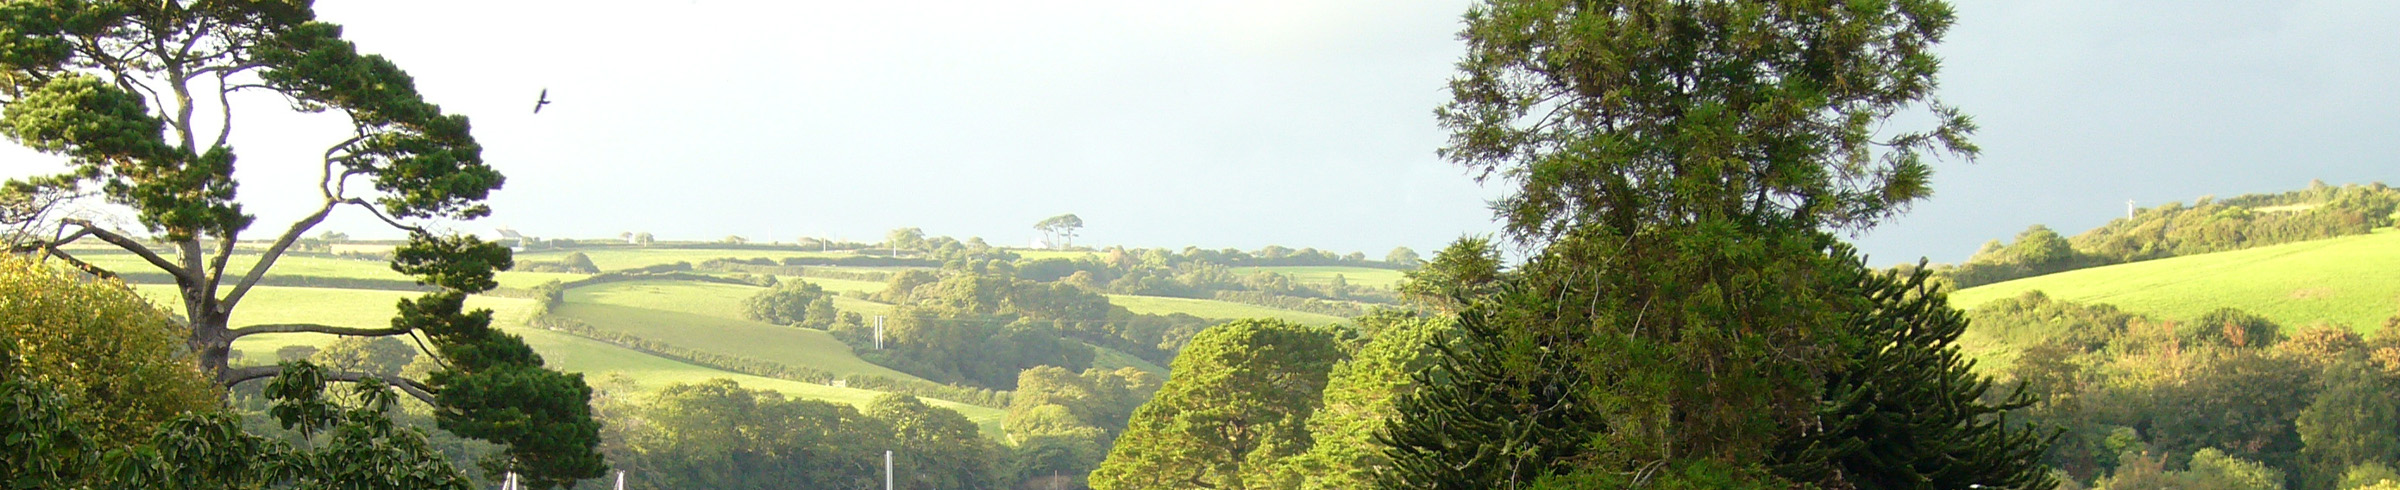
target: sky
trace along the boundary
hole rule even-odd
[[[1486,203],[1509,190],[1499,182],[1481,185],[1434,153],[1447,137],[1432,118],[1463,45],[1454,36],[1468,1],[1184,1],[865,2],[680,0],[607,2],[317,1],[320,18],[345,25],[347,38],[409,70],[428,100],[472,118],[487,161],[510,177],[486,220],[444,226],[482,234],[499,225],[550,237],[606,237],[644,231],[669,240],[837,238],[871,243],[896,226],[1005,244],[1028,244],[1042,218],[1072,212],[1087,222],[1078,244],[1251,249],[1270,244],[1382,255],[1396,245],[1429,252],[1459,236],[1497,231]],[[1854,239],[1877,263],[1962,260],[1980,244],[2041,222],[2070,235],[2122,215],[2129,199],[2144,207],[2203,196],[2290,190],[2308,184],[2400,180],[2400,1],[2210,1],[1959,1],[1960,21],[1945,44],[1942,98],[1976,116],[1981,158],[1937,164],[1934,198]],[[345,134],[338,117],[286,112],[280,98],[256,94],[234,101],[242,197],[262,222],[251,234],[266,236],[312,205],[316,155]],[[0,147],[0,177],[55,171],[55,159]],[[363,237],[397,236],[362,212],[346,209],[322,227]],[[554,104],[532,115],[535,97],[546,88]]]

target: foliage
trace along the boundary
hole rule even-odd
[[[1328,331],[1276,321],[1245,320],[1218,325],[1200,333],[1173,362],[1172,376],[1153,399],[1135,412],[1124,435],[1089,479],[1093,488],[1100,490],[1143,488],[1239,488],[1262,477],[1273,461],[1306,450],[1311,443],[1305,422],[1315,410],[1330,369],[1343,355]]]
[[[1388,448],[1374,436],[1385,426],[1407,415],[1396,404],[1400,398],[1421,389],[1411,376],[1433,366],[1438,347],[1456,330],[1446,321],[1385,310],[1357,320],[1353,329],[1367,340],[1331,370],[1319,409],[1312,414],[1307,423],[1313,443],[1306,452],[1278,461],[1265,480],[1277,488],[1350,489],[1371,487],[1377,474],[1389,469]]]
[[[405,341],[391,337],[343,337],[333,341],[308,358],[313,362],[334,370],[370,373],[388,376],[399,376],[404,368],[418,357],[418,348]]]
[[[2322,322],[2365,332],[2380,324],[2394,312],[2393,298],[2400,297],[2400,283],[2363,271],[2400,269],[2400,230],[2388,229],[2370,234],[2122,264],[2072,271],[1961,290],[1952,295],[1953,302],[1963,308],[1977,308],[1989,302],[2038,290],[2057,300],[2091,303],[2105,302],[2125,312],[2172,320],[2192,319],[2223,307],[2240,308],[2286,326],[2305,326]]]
[[[832,311],[830,299],[823,288],[805,281],[793,280],[766,289],[744,301],[743,316],[748,319],[779,325],[805,326],[821,329],[831,327]]]
[[[2204,197],[2193,204],[2172,203],[2150,208],[2063,240],[2038,224],[2004,247],[1995,241],[1951,272],[1962,288],[2077,269],[2363,234],[2394,224],[2395,211],[2400,209],[2400,191],[2378,183],[2335,187],[2314,181],[2307,189],[2271,194],[2250,194],[2222,200]]]
[[[1415,251],[1407,247],[1397,247],[1386,254],[1384,261],[1388,263],[1395,264],[1407,268],[1413,268],[1421,262],[1421,256]]]
[[[1488,237],[1462,237],[1437,253],[1432,261],[1407,272],[1406,279],[1397,289],[1416,303],[1427,305],[1441,311],[1455,312],[1473,299],[1489,293],[1497,286],[1502,276],[1502,264],[1498,250]]]
[[[748,390],[722,378],[697,384],[675,384],[657,391],[648,405],[637,410],[638,419],[612,425],[627,441],[624,451],[611,457],[643,477],[627,481],[632,488],[813,489],[845,489],[880,486],[883,451],[895,451],[897,469],[919,486],[937,485],[941,488],[997,488],[997,452],[992,443],[975,435],[975,427],[955,412],[925,405],[912,398],[891,395],[875,400],[864,412],[849,406],[818,401],[785,399],[777,393]]]
[[[88,430],[83,435],[96,447],[129,444],[147,436],[155,427],[185,412],[218,410],[221,395],[213,383],[196,368],[181,342],[183,329],[118,282],[82,279],[55,267],[56,262],[0,253],[0,344],[7,344],[23,359],[16,369],[26,377],[40,379],[84,409],[68,413],[70,419]]]
[[[1084,222],[1077,216],[1073,214],[1064,214],[1045,219],[1035,224],[1034,228],[1044,233],[1048,238],[1046,242],[1057,248],[1064,248],[1071,247],[1072,239],[1080,228],[1084,226]]]

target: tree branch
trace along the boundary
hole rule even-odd
[[[124,236],[100,227],[86,220],[75,218],[62,220],[62,225],[74,225],[83,228],[76,236],[88,234],[99,238],[137,255],[166,272],[179,278],[179,282],[197,279],[189,276],[190,271],[162,257],[136,240]]]
[[[373,337],[401,335],[411,331],[407,329],[393,328],[367,328],[341,327],[318,324],[270,324],[254,325],[230,330],[228,334],[230,339],[237,339],[249,335],[275,333],[317,333],[348,336]]]
[[[367,379],[378,379],[430,405],[439,406],[431,388],[420,382],[403,377],[351,371],[326,371],[323,379],[330,381],[355,382]],[[247,367],[227,369],[220,374],[220,385],[230,387],[246,381],[276,376],[281,373],[281,366],[251,366]]]
[[[296,222],[265,251],[249,271],[220,302],[218,308],[223,312],[230,312],[250,289],[258,283],[273,265],[305,232],[324,220],[339,202],[329,197],[317,211]]]

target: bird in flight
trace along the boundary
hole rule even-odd
[[[547,90],[545,87],[541,92],[533,111],[534,114],[538,114],[544,106],[553,103],[547,99]]]

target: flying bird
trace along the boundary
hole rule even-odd
[[[534,114],[538,114],[541,111],[542,107],[551,103],[547,98],[547,90],[545,87],[541,92],[536,105],[533,111]]]

